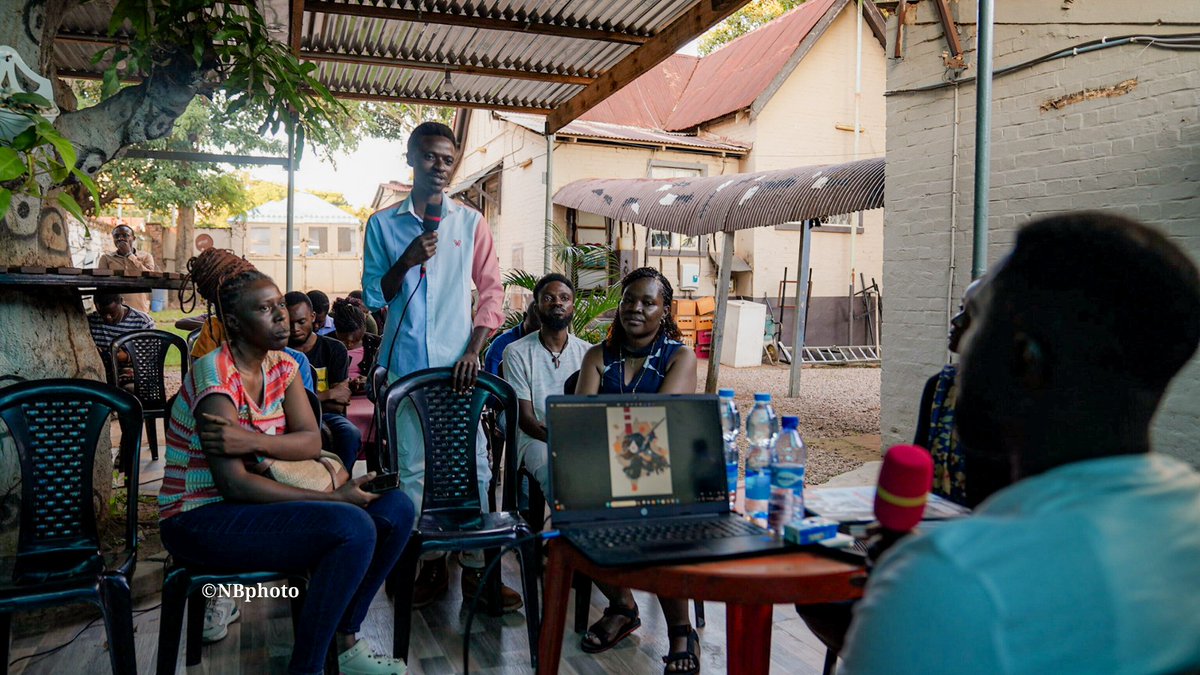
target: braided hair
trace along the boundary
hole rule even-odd
[[[250,262],[225,249],[210,248],[188,261],[188,279],[194,286],[195,290],[208,304],[209,313],[213,314],[214,306],[216,316],[225,324],[225,309],[235,304],[241,291],[247,284],[260,280],[270,278],[256,269]]]
[[[362,311],[348,300],[339,297],[333,304],[329,314],[333,319],[336,332],[348,334],[365,327],[365,318]]]
[[[650,267],[642,267],[631,272],[621,281],[621,285],[623,293],[636,282],[645,279],[654,279],[658,282],[660,294],[664,305],[663,314],[655,340],[664,335],[669,339],[680,340],[681,335],[672,315],[673,287],[665,277],[658,269]],[[614,348],[621,346],[627,341],[627,336],[618,316],[610,326],[606,342],[607,346]]]

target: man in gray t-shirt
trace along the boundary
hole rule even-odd
[[[541,326],[539,330],[508,345],[503,352],[504,376],[514,389],[519,400],[518,450],[527,468],[545,491],[548,479],[545,415],[546,397],[564,393],[564,386],[568,378],[580,369],[585,354],[592,345],[568,332],[574,312],[574,287],[570,280],[561,274],[553,273],[543,277],[534,288],[534,299]]]

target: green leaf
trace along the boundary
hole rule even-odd
[[[84,216],[81,208],[74,198],[69,194],[65,192],[61,192],[57,197],[59,205],[73,215],[78,221],[85,223],[87,222]]]
[[[11,142],[12,148],[19,151],[26,151],[35,146],[38,138],[37,131],[35,126],[30,126],[15,137]]]
[[[22,176],[26,171],[26,166],[24,161],[20,154],[11,148],[5,147],[0,147],[0,181],[8,181]]]
[[[49,131],[43,130],[41,135],[48,141],[49,141],[58,152],[66,167],[74,167],[77,160],[77,152],[72,143],[50,125]]]
[[[8,189],[0,188],[0,218],[3,218],[6,214],[10,205],[12,196],[12,192]]]
[[[40,108],[48,109],[53,107],[53,102],[38,94],[28,92],[12,93],[9,98],[15,103],[22,103],[36,106]]]
[[[101,96],[102,100],[108,99],[119,91],[120,87],[120,83],[117,74],[115,65],[112,65],[104,71],[103,75]]]

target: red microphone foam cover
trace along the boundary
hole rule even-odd
[[[884,528],[895,531],[904,532],[912,530],[920,521],[923,515],[928,494],[932,485],[933,465],[930,453],[919,446],[911,445],[897,445],[887,450],[882,463],[874,505],[875,517]]]

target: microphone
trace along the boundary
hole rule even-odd
[[[880,534],[868,551],[868,557],[872,562],[888,548],[913,530],[921,521],[932,484],[933,464],[930,453],[916,445],[897,445],[889,449],[883,458],[874,504],[874,513],[880,526]]]
[[[442,193],[438,192],[431,196],[425,206],[422,227],[424,233],[437,232],[443,215],[443,198]],[[422,277],[426,275],[426,266],[423,262],[420,269],[420,273]]]

